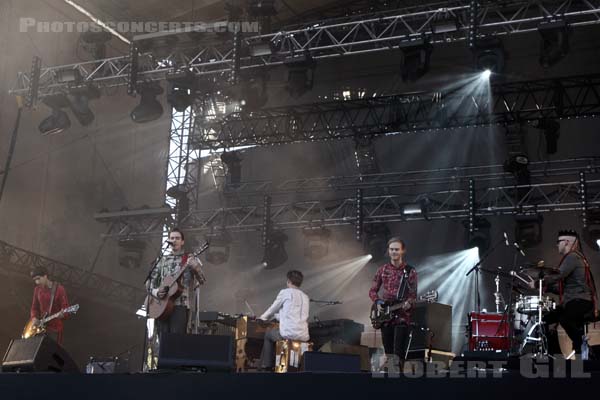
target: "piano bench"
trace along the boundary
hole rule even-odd
[[[313,342],[306,342],[295,340],[288,340],[284,339],[276,342],[276,352],[275,373],[282,373],[299,371],[301,367],[303,354],[307,351],[312,351],[313,347]]]

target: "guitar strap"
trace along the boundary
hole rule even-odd
[[[50,315],[52,310],[53,304],[57,286],[58,286],[58,282],[53,282],[53,286],[51,290],[51,295],[50,304],[47,312],[44,317]]]
[[[407,264],[406,264],[403,271],[401,278],[401,283],[400,283],[396,297],[397,300],[403,300],[406,295],[406,294],[408,287],[408,279],[410,272],[414,268]]]

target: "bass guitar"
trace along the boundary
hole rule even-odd
[[[170,276],[164,278],[161,284],[161,289],[167,293],[165,297],[161,298],[156,297],[150,294],[146,298],[145,303],[148,308],[148,317],[160,320],[167,319],[171,314],[175,306],[174,301],[183,293],[183,288],[179,282],[184,273],[187,269],[189,265],[189,260],[198,256],[209,248],[209,244],[206,243],[198,250],[190,255],[184,266],[181,267],[178,272]]]
[[[56,313],[39,320],[37,324],[34,323],[34,318],[31,318],[27,323],[24,329],[22,334],[22,338],[26,339],[35,336],[43,334],[46,332],[46,324],[50,321],[59,317],[61,313],[66,314],[75,314],[79,309],[79,305],[77,304],[66,308]]]
[[[380,329],[382,325],[390,321],[395,318],[395,312],[396,312],[407,307],[409,303],[408,301],[389,301],[382,304],[373,303],[370,314],[371,323],[374,329]],[[431,290],[417,299],[418,302],[426,302],[430,303],[438,300],[438,294],[437,290]]]

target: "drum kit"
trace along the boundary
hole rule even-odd
[[[495,278],[496,288],[495,297],[496,313],[478,312],[469,313],[469,350],[503,351],[522,354],[530,353],[548,355],[548,350],[543,317],[557,307],[554,299],[547,295],[545,297],[542,289],[545,276],[556,275],[558,271],[545,267],[542,261],[535,266],[523,269],[519,273],[512,271],[508,274],[498,271]],[[500,290],[500,276],[511,277],[511,292],[509,304],[506,304]],[[532,289],[528,286],[530,282],[538,282],[537,289]]]

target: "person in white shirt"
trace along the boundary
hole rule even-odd
[[[292,270],[287,273],[287,288],[280,291],[272,305],[258,318],[262,320],[269,320],[275,313],[279,312],[279,328],[268,330],[265,335],[259,366],[263,370],[272,370],[275,362],[275,341],[285,339],[304,341],[309,341],[308,321],[309,311],[309,298],[304,292],[299,289],[303,280],[303,275],[300,271]]]

